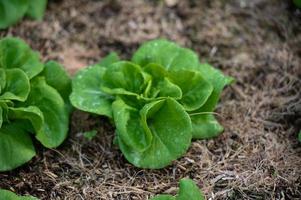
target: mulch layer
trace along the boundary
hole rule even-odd
[[[0,38],[8,35],[22,37],[36,50],[40,51],[43,60],[53,59],[63,63],[72,75],[78,69],[94,63],[111,51],[117,51],[123,59],[128,59],[142,42],[156,38],[167,38],[194,50],[199,54],[201,61],[208,62],[236,79],[236,83],[225,89],[217,109],[218,119],[226,130],[218,137],[210,140],[194,141],[186,155],[162,170],[147,170],[136,168],[126,161],[117,147],[113,145],[114,129],[106,118],[77,111],[73,113],[70,128],[70,137],[57,149],[46,149],[37,144],[38,155],[27,164],[13,171],[0,174],[0,188],[10,189],[20,194],[30,194],[42,199],[59,200],[63,199],[78,200],[84,199],[91,200],[101,199],[106,200],[145,200],[156,194],[165,193],[176,194],[179,179],[186,177],[193,178],[209,199],[301,199],[301,145],[296,138],[301,126],[301,11],[296,10],[289,1],[275,0],[164,0],[145,1],[141,0],[51,0],[48,6],[44,20],[39,22],[26,19],[8,30],[0,31]],[[83,137],[83,131],[98,130],[97,137],[90,141]]]

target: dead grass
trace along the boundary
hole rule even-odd
[[[159,193],[176,193],[178,180],[183,177],[189,177],[195,180],[205,193],[208,199],[301,199],[301,149],[296,137],[300,128],[301,52],[301,29],[300,12],[296,11],[286,2],[278,0],[259,0],[249,1],[241,0],[221,1],[217,0],[207,1],[177,1],[175,6],[169,7],[160,1],[142,1],[138,0],[124,1],[69,0],[61,1],[57,0],[50,3],[44,22],[34,22],[26,20],[7,31],[0,32],[0,36],[11,35],[22,37],[43,54],[43,59],[56,59],[63,63],[71,70],[93,63],[112,50],[117,51],[124,58],[128,58],[141,42],[158,37],[166,37],[196,50],[203,61],[208,61],[236,79],[236,83],[225,91],[217,110],[220,115],[219,119],[226,131],[216,139],[203,141],[194,141],[190,149],[184,157],[176,161],[170,166],[161,170],[146,170],[135,168],[125,160],[118,149],[112,144],[114,129],[106,119],[76,111],[73,115],[70,127],[70,138],[57,150],[49,150],[39,147],[39,154],[28,164],[14,171],[0,174],[0,187],[10,189],[21,194],[31,194],[43,199],[117,199],[121,200],[132,199],[142,200]],[[94,129],[98,130],[98,135],[92,142],[83,139],[82,132]]]

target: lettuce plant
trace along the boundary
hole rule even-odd
[[[179,185],[179,190],[178,195],[175,196],[175,197],[171,195],[159,195],[152,198],[149,200],[205,200],[205,198],[203,194],[199,189],[197,185],[190,179],[181,179]]]
[[[116,127],[116,142],[128,161],[138,167],[149,168],[162,168],[181,156],[186,152],[190,145],[192,139],[204,139],[217,136],[223,129],[212,114],[214,110],[224,86],[231,83],[233,79],[225,76],[218,70],[207,64],[201,64],[196,54],[192,51],[165,40],[154,40],[144,44],[135,52],[131,61],[120,61],[116,54],[111,54],[99,63],[81,70],[76,75],[73,81],[73,91],[70,97],[71,103],[78,109],[112,118]]]
[[[37,198],[30,196],[19,196],[12,192],[7,190],[0,189],[0,199],[3,200],[38,200]]]
[[[44,147],[53,148],[59,146],[67,136],[69,116],[71,108],[68,98],[71,90],[71,82],[69,77],[62,67],[58,63],[51,61],[44,65],[39,59],[39,54],[35,52],[22,40],[8,37],[0,40],[0,171],[4,171],[13,169],[29,161],[35,154],[35,150],[32,141],[31,133]]]
[[[16,23],[20,20],[25,16],[31,17],[33,19],[37,20],[41,20],[43,17],[45,9],[47,4],[47,0],[0,0],[0,29],[4,29]]]

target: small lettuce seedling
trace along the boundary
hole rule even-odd
[[[13,169],[27,162],[35,155],[35,151],[31,137],[31,133],[44,147],[53,148],[59,146],[66,138],[68,129],[69,115],[71,108],[68,98],[71,91],[71,80],[65,71],[58,63],[51,61],[45,64],[41,63],[39,58],[39,54],[35,52],[22,40],[8,37],[0,40],[0,171],[5,171]]]
[[[149,168],[163,168],[184,154],[191,144],[191,139],[204,139],[216,136],[224,130],[212,114],[219,99],[220,94],[225,86],[231,83],[233,79],[225,76],[218,70],[207,64],[201,64],[196,54],[192,51],[165,40],[153,40],[142,45],[135,53],[131,61],[120,61],[116,54],[111,54],[99,63],[79,71],[73,80],[73,91],[70,97],[71,103],[78,109],[112,118],[116,127],[116,136],[115,140],[128,161],[138,167]]]
[[[31,196],[19,196],[12,192],[7,190],[0,189],[0,200],[40,200],[36,198]]]
[[[168,195],[159,195],[152,198],[149,200],[205,200],[205,198],[203,194],[195,183],[190,179],[181,179],[179,185],[179,191],[177,195],[176,196]]]
[[[47,0],[0,0],[0,29],[4,29],[16,23],[20,20],[25,16],[31,17],[33,19],[37,20],[41,20],[43,17],[45,9],[47,4]]]

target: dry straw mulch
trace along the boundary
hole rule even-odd
[[[236,83],[226,89],[217,110],[219,120],[225,128],[225,132],[216,139],[201,141],[194,141],[190,149],[185,156],[163,170],[146,170],[135,168],[125,160],[118,149],[112,144],[114,129],[106,119],[77,111],[72,115],[70,138],[58,149],[50,150],[39,147],[37,156],[30,163],[14,171],[0,174],[0,188],[10,189],[22,194],[31,194],[43,199],[116,199],[120,200],[133,199],[145,200],[149,197],[159,193],[176,193],[178,180],[183,177],[190,177],[202,188],[208,199],[299,199],[301,195],[301,147],[297,140],[297,133],[300,129],[301,103],[301,13],[293,8],[289,1],[273,0],[231,0],[227,1],[217,0],[201,0],[168,1],[168,6],[164,1],[120,0],[105,1],[89,0],[56,0],[50,1],[44,22],[36,22],[25,20],[9,30],[0,32],[1,37],[8,35],[18,36],[26,40],[35,49],[40,51],[44,60],[55,59],[64,64],[71,73],[82,67],[94,63],[110,51],[116,51],[124,58],[130,58],[131,53],[144,41],[160,37],[168,38],[197,51],[202,61],[207,61],[236,79]],[[94,129],[98,131],[97,137],[91,141],[83,139],[82,132]]]

